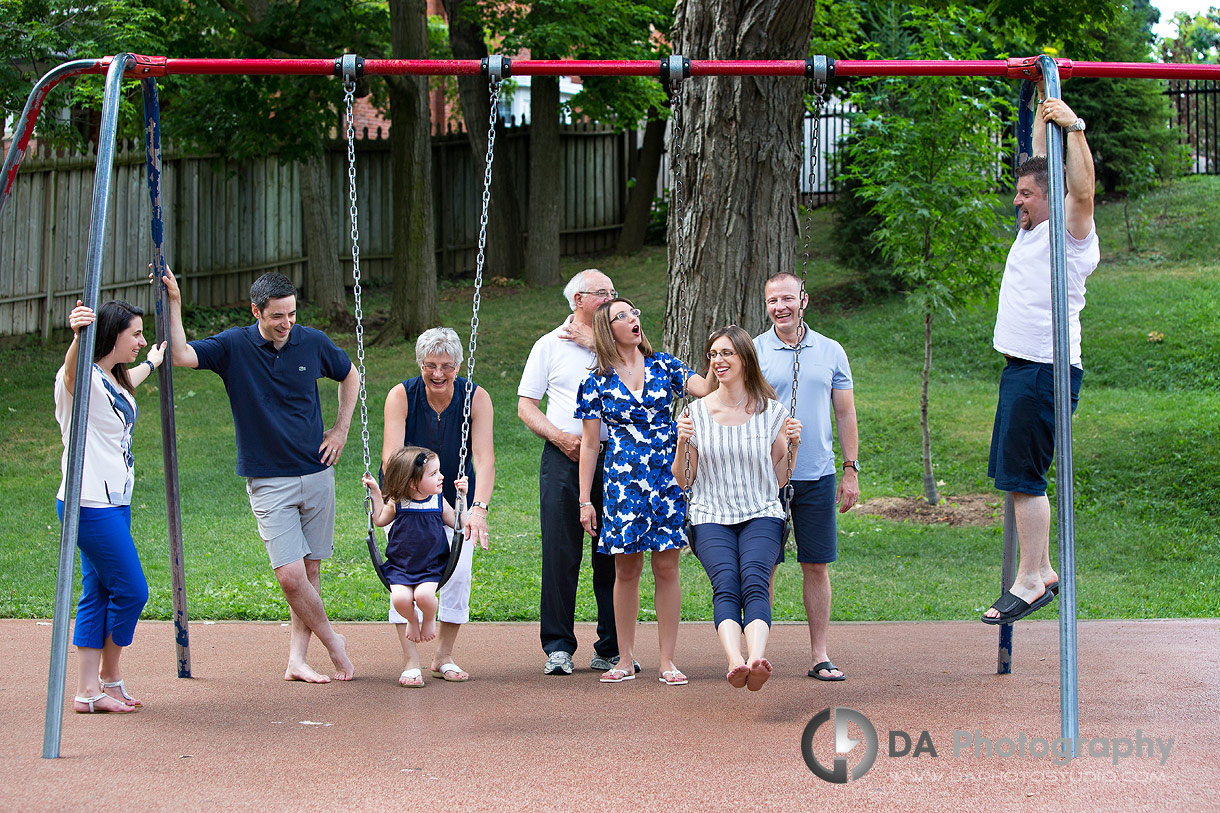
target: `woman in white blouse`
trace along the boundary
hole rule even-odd
[[[710,373],[720,383],[717,390],[693,403],[678,421],[678,443],[672,471],[679,484],[690,491],[688,511],[694,549],[713,585],[714,623],[728,662],[727,681],[734,687],[759,691],[773,670],[764,653],[771,623],[769,578],[780,553],[784,511],[778,496],[791,471],[787,444],[793,443],[793,460],[800,440],[801,422],[789,417],[762,374],[750,335],[735,325],[713,331],[705,348]],[[743,655],[741,644],[743,630],[747,652]]]
[[[74,335],[54,382],[55,413],[65,448],[61,463],[61,482],[57,496],[57,510],[63,521],[73,404],[79,387],[89,388],[77,545],[81,553],[82,591],[75,618],[73,641],[78,650],[79,672],[74,708],[77,713],[132,712],[143,704],[128,693],[119,664],[124,648],[131,644],[135,627],[148,596],[148,588],[131,532],[131,497],[135,479],[132,434],[138,413],[134,391],[164,361],[165,343],[149,347],[145,360],[135,364],[147,342],[143,334],[142,309],[117,299],[103,304],[96,313],[78,300],[68,319]],[[88,381],[76,381],[79,332],[92,324],[96,332],[93,356]]]

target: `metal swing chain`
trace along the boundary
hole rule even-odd
[[[690,341],[691,319],[689,303],[687,299],[687,277],[681,265],[684,254],[684,235],[682,218],[684,203],[681,169],[682,104],[681,77],[673,81],[670,97],[671,109],[673,113],[670,150],[671,198],[670,217],[676,224],[675,267],[678,271],[679,283],[677,293],[679,309],[679,329],[678,355],[684,364],[690,356]],[[689,506],[692,483],[691,463],[688,443],[684,456],[684,492]],[[685,408],[683,414],[689,414],[689,408]],[[686,394],[686,384],[684,380],[684,397]]]
[[[472,404],[474,385],[473,381],[477,344],[481,290],[485,260],[485,250],[496,133],[495,127],[498,114],[498,102],[502,79],[494,73],[489,80],[490,106],[481,211],[470,332],[468,348],[467,373],[463,410],[462,437],[459,452],[459,464],[456,477],[463,477],[465,472],[471,427]],[[459,525],[468,499],[461,496],[457,512]]]
[[[364,474],[371,477],[371,460],[367,400],[361,278],[359,259],[359,236],[355,152],[355,134],[353,110],[355,86],[355,78],[348,76],[344,78],[344,94],[348,167],[348,183],[351,247],[353,270],[353,286],[357,347],[357,365],[359,376],[359,400]],[[373,527],[373,503],[370,489],[365,487],[365,506],[370,531]]]
[[[817,175],[817,166],[820,150],[820,122],[825,103],[826,82],[812,82],[812,91],[815,101],[809,151],[808,185],[812,197]],[[789,408],[789,416],[795,419],[800,365],[799,357],[804,338],[804,307],[798,309],[800,323],[797,340],[794,350],[793,375]],[[805,230],[803,244],[803,256],[801,268],[801,287],[803,296],[807,288],[808,276],[808,265],[811,249],[812,217],[812,205],[806,207]],[[788,481],[785,486],[785,500],[786,512],[790,522],[791,516],[791,501],[794,490],[792,483],[795,447],[793,442],[790,438],[787,443],[787,467]]]

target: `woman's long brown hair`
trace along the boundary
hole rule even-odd
[[[619,297],[601,304],[594,313],[592,321],[592,331],[596,360],[594,368],[599,375],[609,377],[613,371],[613,363],[622,361],[615,342],[611,326],[610,307],[616,303],[625,303],[633,310],[636,306],[628,299]],[[654,352],[641,326],[641,338],[640,349],[645,358],[652,356]]]

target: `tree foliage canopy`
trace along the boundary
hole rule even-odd
[[[119,0],[4,0],[0,17],[0,95],[6,116],[19,115],[35,82],[50,68],[69,60],[101,57],[124,51],[155,53],[162,51],[165,17],[157,4],[133,4]],[[104,82],[101,76],[84,76],[59,86],[45,102],[38,123],[39,138],[55,143],[81,143],[91,135],[92,118],[87,111],[100,109]],[[128,102],[121,113],[125,122],[136,122],[140,108]],[[127,129],[138,133],[140,124],[131,124]]]

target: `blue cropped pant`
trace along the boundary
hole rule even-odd
[[[74,646],[98,649],[103,648],[106,638],[110,636],[116,645],[127,646],[131,644],[139,616],[148,599],[148,587],[130,530],[131,518],[129,505],[103,508],[81,507],[77,544],[81,554],[82,592],[77,608],[73,640]],[[62,523],[64,511],[64,503],[57,499],[57,510]]]
[[[696,553],[710,579],[713,589],[714,622],[717,627],[725,620],[734,620],[744,627],[758,618],[771,625],[770,578],[772,570],[779,558],[781,547],[782,519],[762,517],[731,525],[705,523],[692,526]]]

